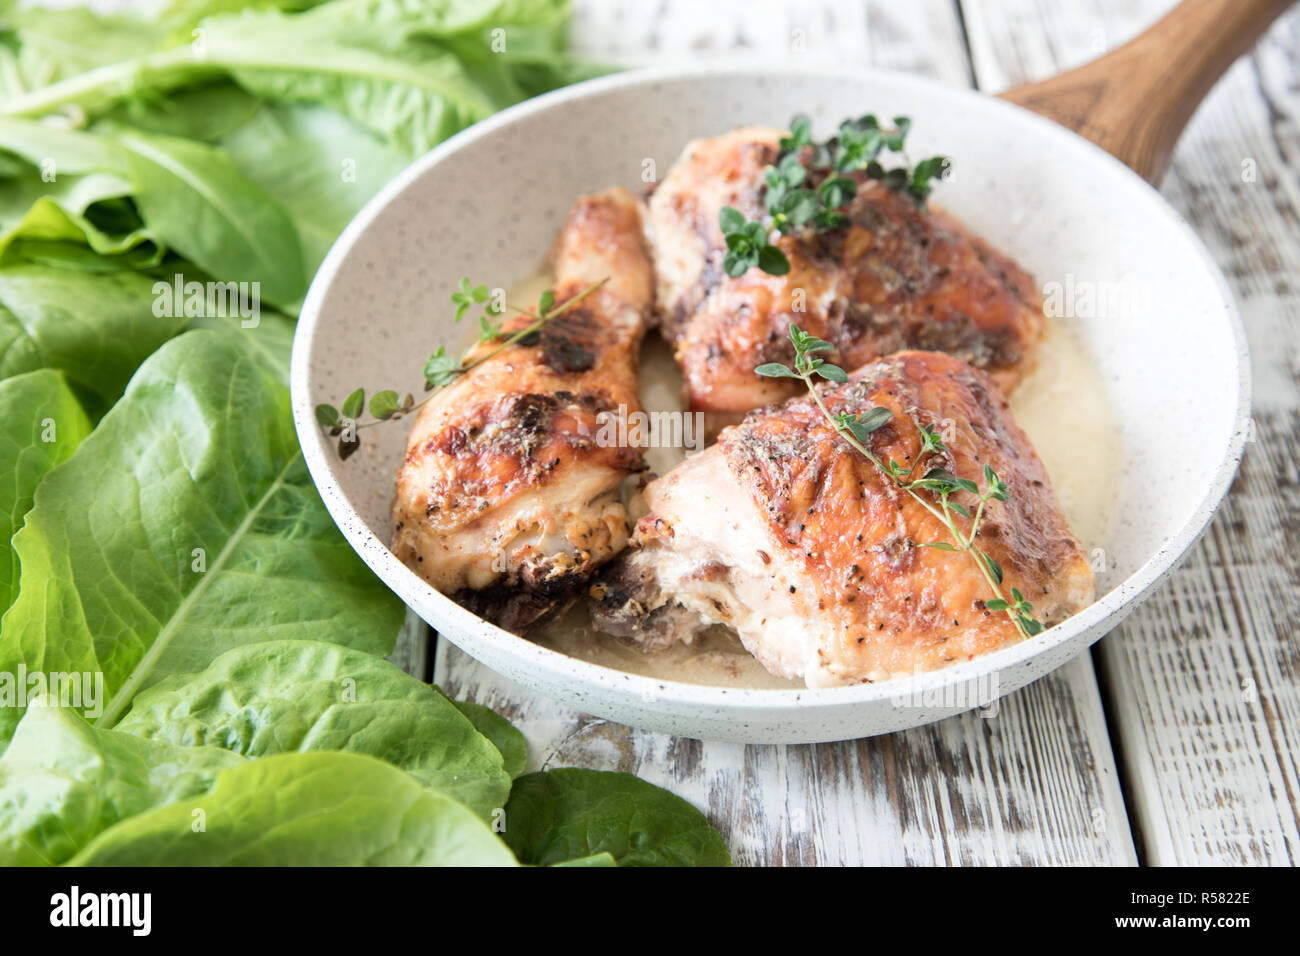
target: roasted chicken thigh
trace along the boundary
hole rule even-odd
[[[921,546],[948,539],[943,524],[836,434],[807,393],[749,414],[740,425],[724,429],[717,444],[686,461],[644,489],[651,512],[637,524],[632,550],[607,569],[593,589],[595,623],[601,630],[653,647],[688,639],[708,625],[727,624],[770,672],[818,687],[885,680],[962,661],[1021,639],[1008,615],[985,607],[993,594],[969,554]],[[889,422],[870,435],[870,448],[883,462],[891,458],[920,475],[932,467],[976,478],[990,465],[1009,487],[1009,501],[989,501],[977,542],[1003,568],[1005,592],[1016,587],[1032,605],[1039,621],[1050,626],[1083,608],[1093,599],[1094,579],[1082,548],[1068,527],[1042,464],[987,374],[941,352],[904,351],[861,368],[842,386],[822,386],[821,396],[831,414],[883,407],[893,414]],[[947,450],[922,452],[921,427],[942,433]],[[970,495],[961,491],[953,499],[975,508]]]
[[[682,368],[691,410],[707,412],[718,425],[735,421],[749,409],[794,394],[789,380],[760,379],[753,370],[761,364],[792,359],[787,333],[791,321],[836,346],[828,360],[851,369],[903,348],[944,351],[987,371],[1004,391],[1015,386],[1044,328],[1041,299],[1029,274],[932,205],[924,212],[900,192],[860,176],[858,193],[847,208],[848,224],[839,228],[776,240],[792,266],[788,274],[775,277],[753,267],[737,279],[723,273],[724,240],[718,224],[720,209],[730,204],[752,221],[763,217],[764,170],[778,155],[779,129],[752,127],[691,143],[648,199],[647,229],[657,273],[657,316]]]
[[[478,366],[443,390],[421,410],[409,436],[392,509],[394,553],[437,588],[505,628],[521,631],[553,609],[598,567],[625,547],[631,528],[619,491],[626,476],[644,469],[642,450],[634,444],[599,442],[601,414],[638,411],[638,354],[651,307],[653,282],[637,200],[624,190],[615,189],[580,199],[572,210],[555,248],[555,299],[559,305],[604,279],[606,284],[545,326],[535,344],[517,344]],[[528,318],[518,317],[505,324],[506,333],[525,327]]]

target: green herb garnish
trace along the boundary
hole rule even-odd
[[[525,309],[495,304],[486,284],[474,284],[466,277],[461,277],[458,290],[449,297],[455,306],[454,321],[460,323],[475,305],[483,305],[483,312],[479,317],[479,337],[459,359],[447,353],[442,345],[427,358],[423,366],[424,390],[428,392],[446,385],[515,344],[534,344],[541,330],[549,323],[575,306],[605,284],[609,279],[602,279],[557,306],[553,291],[544,291],[533,309]],[[399,400],[396,390],[383,390],[372,395],[369,405],[372,420],[362,421],[361,417],[366,406],[364,389],[356,388],[337,407],[324,403],[316,405],[315,412],[318,423],[339,439],[338,452],[342,460],[348,457],[360,446],[355,431],[384,422],[401,418],[425,404],[433,395],[416,402],[410,393]],[[506,336],[496,318],[507,310],[531,318],[527,325]],[[489,352],[471,361],[469,357],[477,347],[486,343],[497,343]]]
[[[821,232],[846,225],[849,219],[843,210],[857,195],[857,182],[852,175],[861,173],[911,197],[923,209],[935,181],[951,166],[947,158],[936,155],[912,165],[907,159],[904,143],[912,122],[905,116],[894,117],[894,128],[882,128],[874,114],[843,121],[837,136],[821,144],[811,140],[811,121],[803,115],[792,118],[790,135],[780,139],[777,161],[764,169],[764,219],[752,222],[731,205],[722,207],[718,220],[726,245],[724,272],[735,279],[755,265],[769,275],[780,276],[790,272],[790,261],[772,241],[772,234],[793,235],[806,230]],[[900,155],[904,165],[887,168],[879,159],[883,151]],[[806,165],[804,153],[810,154]]]
[[[1005,613],[1024,639],[1044,631],[1043,625],[1032,615],[1033,607],[1016,588],[1010,588],[1010,600],[1002,593],[1003,571],[998,562],[975,544],[988,501],[1006,501],[1011,497],[1007,485],[988,464],[983,471],[984,486],[940,468],[932,468],[915,478],[918,465],[926,456],[947,451],[937,431],[921,425],[922,447],[909,469],[892,459],[883,462],[868,446],[871,434],[892,419],[892,411],[877,406],[862,414],[843,412],[832,414],[825,405],[813,381],[815,376],[837,383],[848,382],[846,371],[817,357],[815,353],[833,351],[833,345],[790,324],[789,337],[796,353],[793,368],[777,362],[758,366],[755,371],[765,377],[801,379],[824,416],[840,437],[868,459],[886,478],[920,504],[944,526],[952,540],[920,543],[925,547],[971,555],[994,596],[984,604],[987,610]],[[960,491],[976,496],[975,512],[953,498]],[[963,530],[957,518],[969,520],[968,530]]]

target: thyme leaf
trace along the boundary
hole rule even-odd
[[[793,367],[780,363],[767,363],[754,370],[763,377],[801,379],[826,420],[842,439],[869,460],[887,480],[909,495],[942,524],[951,540],[923,542],[919,545],[936,550],[970,554],[993,596],[984,602],[985,610],[1004,613],[1025,640],[1045,630],[1043,624],[1033,617],[1033,607],[1014,586],[1008,599],[1002,589],[1005,574],[999,562],[978,546],[977,539],[987,503],[992,500],[1005,502],[1011,498],[1008,486],[987,463],[983,470],[984,486],[939,467],[930,468],[919,478],[912,478],[921,459],[947,450],[938,432],[927,426],[921,426],[921,450],[910,468],[906,469],[892,458],[885,462],[870,449],[871,435],[893,418],[888,408],[874,407],[863,413],[830,413],[816,387],[814,375],[836,382],[848,381],[844,371],[815,357],[815,353],[834,349],[830,344],[791,323],[789,337],[796,353]],[[976,496],[975,512],[951,498],[960,491]],[[965,529],[958,522],[958,517],[970,522]]]
[[[858,183],[852,176],[860,174],[907,195],[922,209],[936,182],[952,167],[947,157],[935,156],[911,164],[906,157],[905,142],[912,121],[906,116],[893,117],[893,127],[883,128],[875,116],[870,114],[842,122],[835,137],[821,144],[812,139],[810,118],[800,115],[791,119],[789,136],[780,138],[777,161],[763,170],[765,216],[753,222],[733,206],[723,206],[718,217],[726,248],[723,265],[725,274],[736,279],[755,266],[769,275],[780,276],[790,273],[789,259],[773,241],[773,235],[797,235],[807,231],[822,232],[848,225],[845,209],[857,195]],[[887,167],[880,159],[883,153],[897,154],[903,165]]]
[[[511,310],[532,319],[528,324],[507,335],[499,322],[492,320],[509,307],[496,303],[486,284],[472,284],[467,277],[462,277],[457,290],[450,297],[455,308],[453,320],[460,323],[474,306],[483,305],[477,342],[460,358],[452,357],[441,344],[425,361],[422,368],[425,392],[431,392],[448,384],[512,346],[536,344],[541,330],[552,321],[578,304],[604,285],[609,279],[600,280],[558,305],[552,290],[543,292],[534,308]],[[417,403],[409,393],[399,400],[396,390],[386,389],[373,394],[369,404],[371,420],[361,420],[366,406],[364,389],[356,388],[336,407],[325,402],[315,407],[316,420],[331,435],[339,438],[338,451],[341,458],[346,460],[359,446],[357,430],[404,417],[424,405],[434,394],[428,395]],[[476,358],[470,359],[477,345],[492,344],[493,348]]]

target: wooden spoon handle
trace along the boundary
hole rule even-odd
[[[1186,0],[1141,35],[1101,58],[1041,82],[1019,85],[999,96],[1041,114],[1092,140],[1154,184],[1163,176],[1178,137],[1203,97],[1232,63],[1253,44],[1267,28],[1294,0]]]

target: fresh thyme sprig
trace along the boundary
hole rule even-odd
[[[544,327],[602,287],[609,279],[602,279],[557,306],[553,290],[544,291],[533,309],[521,309],[496,300],[484,284],[473,285],[467,277],[462,277],[458,290],[450,296],[455,307],[454,321],[460,323],[475,305],[484,305],[479,320],[479,337],[458,359],[448,354],[444,346],[439,346],[423,364],[424,391],[429,392],[448,384],[512,346],[536,344]],[[361,421],[366,405],[364,388],[356,388],[336,407],[329,404],[317,404],[315,411],[318,423],[339,440],[338,453],[344,461],[359,447],[358,430],[401,418],[424,405],[433,395],[428,395],[417,403],[409,393],[399,400],[396,390],[387,389],[374,393],[368,405],[372,420]],[[497,319],[504,311],[510,311],[532,319],[527,325],[507,335]],[[471,356],[479,346],[495,342],[495,347],[471,360]]]
[[[765,377],[801,379],[827,421],[841,437],[866,458],[890,481],[920,504],[943,525],[952,540],[919,543],[937,550],[969,553],[994,596],[983,604],[988,611],[1004,612],[1024,639],[1044,631],[1043,625],[1032,615],[1033,607],[1015,587],[1009,590],[1009,600],[1002,590],[1004,575],[1000,564],[975,543],[989,500],[1008,501],[1011,494],[1006,484],[987,463],[983,470],[984,487],[969,479],[956,476],[941,468],[930,468],[920,477],[913,477],[921,460],[931,454],[942,454],[947,450],[936,430],[921,425],[922,447],[908,469],[890,457],[886,462],[869,449],[870,435],[892,419],[892,411],[877,406],[862,414],[843,412],[831,414],[814,384],[815,376],[837,383],[848,382],[844,370],[817,357],[815,353],[833,351],[833,345],[790,324],[789,336],[796,353],[793,368],[777,362],[757,366],[756,372]],[[975,512],[952,497],[960,491],[976,496]],[[956,518],[969,520],[969,528],[964,531]]]
[[[752,222],[731,205],[722,207],[718,220],[726,245],[723,267],[727,275],[736,278],[754,266],[771,275],[785,275],[791,270],[787,256],[771,241],[772,234],[791,235],[803,230],[824,231],[845,225],[848,220],[843,210],[856,196],[857,182],[852,176],[859,172],[911,197],[922,209],[935,183],[950,167],[950,160],[938,155],[911,165],[905,151],[905,139],[912,125],[908,116],[893,117],[894,128],[883,128],[874,114],[843,121],[835,138],[819,144],[811,139],[811,122],[805,115],[792,118],[790,136],[780,138],[777,161],[764,169],[764,219]],[[879,157],[885,151],[900,155],[904,165],[886,168]],[[810,177],[821,179],[813,188]],[[804,152],[810,153],[805,165]]]

